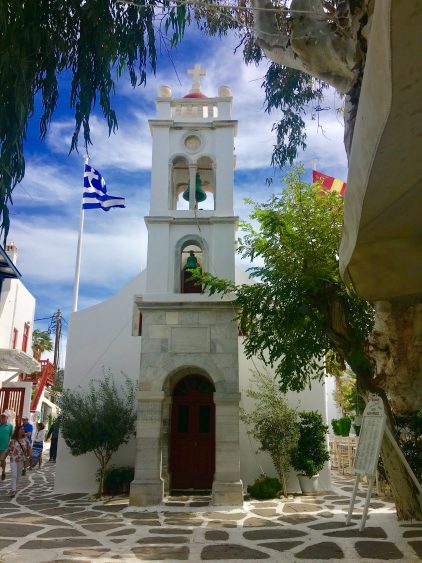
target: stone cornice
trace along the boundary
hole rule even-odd
[[[211,300],[203,301],[181,301],[179,296],[176,296],[174,301],[165,300],[161,301],[156,300],[152,301],[145,300],[145,295],[135,295],[134,298],[135,305],[141,310],[152,310],[150,311],[159,310],[173,311],[186,310],[213,310],[217,309],[220,310],[224,309],[231,310],[235,313],[237,308],[233,305],[234,296],[233,299],[227,298],[224,300],[217,296],[215,301]]]
[[[237,224],[239,220],[239,216],[215,216],[215,215],[203,217],[199,215],[195,216],[193,214],[190,216],[180,216],[154,215],[145,216],[144,219],[146,224],[159,223],[165,223],[190,224],[194,223],[197,224],[217,224],[232,223]]]

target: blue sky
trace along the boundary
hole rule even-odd
[[[172,62],[165,51],[160,55],[156,77],[149,73],[146,87],[131,88],[129,81],[124,76],[118,81],[113,102],[119,121],[119,131],[109,137],[106,124],[96,110],[91,121],[93,145],[90,149],[90,164],[99,169],[106,180],[109,194],[125,197],[127,207],[106,213],[100,210],[86,210],[78,309],[83,309],[106,299],[117,291],[146,266],[146,250],[147,234],[143,218],[148,213],[151,147],[148,119],[155,116],[155,99],[159,85],[166,84],[172,87],[174,97],[183,97],[192,85],[186,70],[199,62],[208,74],[201,81],[203,92],[210,97],[216,95],[219,85],[231,85],[233,96],[233,117],[239,121],[238,134],[235,142],[237,161],[235,176],[235,213],[246,219],[248,210],[242,199],[248,196],[264,201],[278,188],[278,180],[269,188],[264,181],[274,171],[269,167],[274,139],[271,127],[278,117],[276,112],[268,116],[263,110],[264,94],[261,85],[266,69],[265,61],[258,67],[245,65],[240,52],[234,54],[235,40],[231,38],[207,38],[193,30],[188,30],[187,37],[179,47],[171,51]],[[73,114],[69,107],[69,76],[62,76],[59,104],[45,142],[39,141],[38,130],[40,113],[37,109],[30,125],[26,147],[26,174],[22,183],[15,189],[8,240],[15,242],[18,248],[18,267],[23,276],[22,281],[37,300],[36,319],[49,317],[60,307],[67,321],[71,312],[83,173],[83,146],[78,153],[68,154],[73,126]],[[307,127],[308,147],[298,159],[304,164],[309,180],[313,159],[317,159],[317,170],[346,180],[347,168],[344,148],[342,119],[335,110],[343,103],[333,91],[329,89],[323,107],[331,108],[320,113],[320,129],[315,120],[309,120]],[[46,330],[49,321],[36,322],[36,328]]]

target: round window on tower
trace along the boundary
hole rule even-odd
[[[184,141],[184,145],[186,149],[190,152],[194,153],[200,150],[200,149],[202,145],[202,141],[198,134],[189,133],[185,136]]]

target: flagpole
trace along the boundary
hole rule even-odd
[[[83,194],[81,200],[80,222],[77,249],[76,263],[75,270],[74,288],[73,303],[73,312],[77,312],[78,303],[79,283],[80,275],[81,253],[81,249],[83,237],[84,218],[83,199]],[[89,156],[86,154],[84,158],[85,165],[89,163]],[[82,182],[82,195],[84,191],[84,182]]]

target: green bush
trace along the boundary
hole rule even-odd
[[[316,411],[305,412],[299,413],[300,421],[300,435],[298,445],[292,454],[292,467],[301,474],[310,477],[317,475],[323,467],[325,462],[329,460],[329,455],[327,447],[326,434],[328,427],[324,422],[321,414]]]
[[[136,384],[125,375],[115,382],[112,372],[108,369],[100,380],[90,380],[86,388],[65,389],[61,395],[59,401],[60,413],[58,419],[62,436],[73,456],[77,456],[92,452],[100,463],[98,496],[101,497],[103,489],[103,478],[109,462],[113,454],[135,434],[136,409]]]
[[[271,499],[276,497],[280,494],[281,490],[281,486],[280,481],[276,478],[271,478],[263,474],[252,485],[248,485],[247,490],[250,495],[255,499],[262,500]]]
[[[351,418],[346,416],[339,419],[332,419],[331,424],[335,435],[340,436],[346,437],[349,436],[350,431],[352,423],[352,422]]]
[[[134,478],[134,467],[120,467],[112,466],[106,469],[104,477],[103,490],[105,494],[115,495],[120,494],[128,494],[131,482]]]

